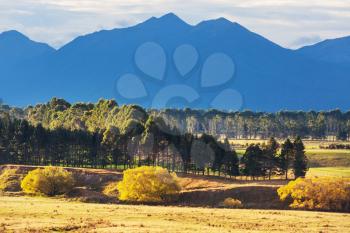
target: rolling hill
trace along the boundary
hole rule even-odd
[[[71,101],[95,101],[100,98],[116,98],[118,103],[136,103],[146,107],[152,107],[152,101],[160,90],[166,86],[184,84],[191,86],[199,95],[198,101],[190,104],[194,108],[207,108],[218,93],[222,90],[221,86],[206,88],[201,87],[200,78],[206,71],[214,81],[220,73],[219,68],[211,73],[201,68],[211,54],[224,53],[234,61],[235,73],[234,78],[222,86],[237,90],[243,98],[242,104],[237,104],[238,108],[262,111],[275,111],[283,109],[296,110],[322,110],[338,108],[345,110],[350,109],[350,95],[347,90],[350,85],[350,67],[345,57],[350,55],[346,50],[332,49],[338,46],[326,46],[318,50],[318,46],[294,50],[286,49],[247,29],[241,25],[222,18],[202,22],[196,25],[190,25],[171,13],[158,18],[153,18],[132,27],[101,31],[78,37],[56,51],[46,45],[32,43],[33,50],[23,50],[23,55],[15,56],[11,65],[5,65],[0,77],[0,97],[6,102],[12,105],[23,106],[40,102],[45,102],[53,96],[58,96]],[[148,42],[157,43],[164,51],[165,64],[163,80],[158,81],[143,73],[135,60],[135,54],[138,48]],[[144,84],[147,97],[134,100],[122,97],[115,86],[119,78],[125,74],[138,75]],[[187,43],[198,51],[198,62],[183,78],[177,70],[173,58],[173,54],[177,47]],[[0,34],[0,53],[3,60],[11,60],[8,52],[17,47],[19,41],[13,38],[9,46],[3,43],[4,34]],[[172,107],[186,106],[186,101],[169,101]],[[177,100],[180,96],[178,90],[169,90],[166,96],[172,96]],[[334,52],[325,59],[319,59],[318,51],[328,55],[328,48]],[[224,98],[228,106],[226,110],[230,110],[230,102],[238,101],[230,98]],[[157,69],[162,65],[157,63],[151,65]],[[133,92],[135,85],[131,85],[128,91]],[[344,61],[339,64],[339,56]],[[333,41],[336,45],[339,41]]]

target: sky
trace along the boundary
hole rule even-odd
[[[0,32],[10,30],[18,30],[36,41],[46,42],[57,49],[78,36],[104,29],[120,28],[134,25],[154,16],[158,17],[170,12],[174,13],[187,22],[194,25],[204,20],[213,19],[223,17],[238,23],[284,47],[291,48],[297,48],[327,39],[336,38],[350,35],[350,0],[210,0],[116,0],[0,0]]]

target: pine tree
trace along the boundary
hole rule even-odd
[[[224,155],[222,163],[224,167],[225,173],[231,177],[232,176],[238,176],[239,174],[239,159],[235,150],[231,148],[227,138],[226,138],[222,145],[222,147],[224,150]]]
[[[286,181],[288,178],[288,171],[294,160],[294,148],[293,143],[289,140],[291,139],[286,139],[286,141],[282,144],[281,149],[281,153],[279,157],[279,164],[282,171],[284,172]]]
[[[303,143],[300,137],[297,137],[294,142],[294,165],[293,167],[295,178],[301,177],[305,177],[306,173],[308,169],[308,162],[307,158],[305,154],[305,148]]]
[[[260,147],[259,145],[252,144],[246,149],[245,153],[241,159],[241,162],[243,166],[244,167],[242,171],[244,175],[254,177],[252,178],[262,176],[266,176],[266,170],[263,165],[264,157],[263,152]]]
[[[271,137],[267,144],[268,145],[265,145],[263,150],[264,156],[264,166],[267,170],[269,179],[271,179],[272,174],[274,174],[277,168],[277,151],[279,147],[279,145],[277,141],[272,137]]]

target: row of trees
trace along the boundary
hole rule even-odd
[[[315,111],[306,112],[300,111],[284,111],[273,113],[245,111],[241,112],[223,112],[215,110],[208,110],[210,111],[187,109],[180,110],[174,109],[166,109],[164,110],[154,110],[150,111],[151,114],[162,117],[167,125],[178,128],[181,132],[200,133],[206,133],[212,135],[226,135],[231,138],[242,139],[266,139],[273,137],[281,139],[299,136],[303,138],[315,139],[340,140],[350,140],[350,112],[342,112],[339,110],[315,112]]]

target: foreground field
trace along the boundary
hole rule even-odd
[[[199,208],[120,205],[90,204],[64,201],[57,199],[30,197],[12,197],[0,196],[1,205],[0,212],[0,232],[129,232],[209,232],[257,232],[261,231],[268,232],[348,232],[350,225],[350,214],[295,211],[255,210],[240,210]]]

